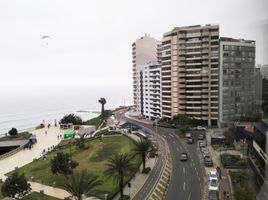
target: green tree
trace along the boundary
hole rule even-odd
[[[101,104],[101,115],[104,116],[104,106],[106,103],[106,99],[102,97],[103,98],[100,98],[98,102]]]
[[[84,170],[82,172],[78,173],[76,173],[76,172],[70,175],[70,176],[62,186],[64,189],[74,196],[77,200],[81,200],[82,199],[82,195],[91,196],[96,196],[100,192],[95,188],[103,183],[101,182],[103,181],[99,180],[98,176],[93,175]]]
[[[78,125],[82,125],[83,121],[82,121],[81,117],[78,116],[72,113],[67,115],[66,115],[60,120],[60,124],[73,123],[71,124]]]
[[[66,176],[71,174],[73,173],[73,169],[77,167],[78,165],[78,163],[70,159],[70,158],[69,154],[64,154],[66,153],[59,152],[51,161],[51,172],[54,174],[63,174],[66,178]]]
[[[235,136],[232,130],[228,129],[226,130],[225,130],[223,134],[225,137],[225,143],[226,145],[230,145],[233,144],[234,140],[235,140]]]
[[[24,174],[20,175],[16,172],[8,176],[8,177],[3,184],[1,190],[4,196],[12,197],[13,198],[20,199],[31,191],[31,188],[29,183],[27,183],[27,179],[25,178]]]
[[[16,128],[12,128],[12,129],[8,131],[8,134],[12,136],[14,136],[18,134],[18,132]]]
[[[134,153],[134,155],[140,155],[142,159],[143,166],[143,170],[145,169],[146,163],[146,158],[150,152],[154,152],[154,151],[151,141],[147,139],[141,139],[140,141],[136,142],[135,141],[135,146],[132,150]]]
[[[130,176],[132,172],[136,170],[136,168],[133,162],[132,163],[133,156],[129,156],[131,155],[124,153],[126,154],[117,154],[108,159],[108,163],[106,164],[107,168],[104,173],[108,178],[110,178],[119,183],[120,192],[120,196],[123,197],[124,195],[123,190],[125,177],[126,178]]]

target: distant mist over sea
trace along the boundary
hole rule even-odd
[[[121,105],[131,105],[131,89],[121,90],[112,89],[97,87],[81,87],[77,88],[69,87],[56,87],[58,88],[50,87],[49,88],[43,87],[32,89],[26,88],[0,91],[1,92],[0,105],[0,135],[4,134],[13,127],[17,128],[20,132],[37,126],[44,120],[48,123],[54,124],[54,120],[58,120],[63,116],[70,113],[74,113],[82,117],[83,121],[98,116],[96,112],[100,111],[100,105],[97,100],[101,97],[105,97],[107,101],[106,108],[111,109],[115,108]],[[78,111],[90,111],[88,112],[76,112]]]

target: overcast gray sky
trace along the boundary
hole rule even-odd
[[[122,90],[132,95],[132,76],[131,43],[146,33],[160,40],[163,33],[168,31],[177,26],[201,24],[219,24],[221,36],[250,39],[257,41],[257,63],[268,63],[267,55],[264,59],[264,46],[265,37],[264,26],[268,18],[268,0],[262,0],[151,0],[88,0],[84,1],[80,0],[71,1],[67,0],[0,0],[0,7],[0,85],[0,90],[12,90],[16,88],[56,87],[61,88],[72,86],[87,86],[93,89],[97,87],[109,87],[113,90]],[[52,39],[40,40],[43,35],[49,35]]]

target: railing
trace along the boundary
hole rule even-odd
[[[0,155],[0,160],[2,160],[6,158],[15,154],[20,151],[25,147],[23,146],[21,146],[13,150],[2,155]]]

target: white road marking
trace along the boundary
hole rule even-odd
[[[185,167],[183,167],[183,173],[185,173]]]
[[[190,200],[191,196],[191,191],[188,198],[188,200]]]
[[[183,187],[184,192],[185,191],[186,183],[184,181]]]
[[[172,136],[173,138],[175,137],[171,134],[169,134],[171,138]]]

